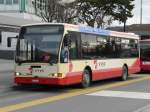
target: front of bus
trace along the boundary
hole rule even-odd
[[[48,24],[44,25],[35,25],[23,26],[20,31],[19,37],[17,43],[16,51],[16,55],[15,59],[16,61],[15,74],[15,83],[18,84],[57,84],[62,85],[64,84],[64,80],[59,80],[62,79],[63,79],[63,73],[59,73],[58,68],[59,55],[59,51],[61,43],[62,37],[63,37],[64,29],[63,25],[58,25],[52,24],[54,25]]]
[[[140,52],[141,57],[140,55],[141,59],[141,70],[144,71],[150,71],[150,40],[141,40],[140,43],[140,49],[141,47],[140,51],[141,53]]]

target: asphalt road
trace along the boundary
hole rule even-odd
[[[102,81],[94,82],[91,87],[90,87],[86,89],[81,89],[77,86],[79,85],[65,87],[53,86],[30,86],[18,87],[14,85],[13,80],[13,62],[6,61],[8,62],[3,61],[7,67],[7,69],[0,69],[0,112],[150,112],[150,73],[138,74],[136,74],[130,77],[128,81],[122,82],[117,79],[106,80]],[[1,63],[0,63],[0,67],[2,67]]]

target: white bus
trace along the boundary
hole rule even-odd
[[[139,41],[139,36],[132,33],[125,33],[99,29],[86,26],[73,25],[64,23],[56,24],[45,23],[43,24],[35,24],[22,26],[20,32],[17,43],[16,54],[15,58],[16,63],[15,72],[15,77],[14,79],[16,84],[20,85],[29,84],[35,84],[58,85],[65,85],[76,84],[80,83],[82,87],[88,87],[91,83],[93,81],[111,78],[119,77],[123,80],[127,79],[129,75],[140,71],[139,49],[138,45]]]

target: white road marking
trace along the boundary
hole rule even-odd
[[[149,104],[145,106],[141,108],[139,108],[138,110],[132,111],[135,112],[150,112],[150,104]]]
[[[138,99],[146,99],[150,100],[150,93],[138,92],[133,92],[119,91],[111,91],[107,90],[109,91],[105,90],[104,91],[94,92],[96,93],[85,94],[87,95],[94,96],[98,96],[113,97],[125,98]]]

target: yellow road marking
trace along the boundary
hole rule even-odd
[[[60,100],[67,98],[70,98],[71,97],[80,95],[90,93],[97,91],[108,89],[115,87],[123,86],[134,83],[149,79],[150,79],[150,76],[146,76],[148,75],[144,76],[143,76],[137,79],[125,81],[123,82],[116,82],[112,84],[108,84],[96,87],[93,87],[85,89],[79,89],[71,91],[68,93],[63,93],[63,94],[51,97],[50,97],[39,99],[34,100],[18,104],[16,104],[0,108],[0,112],[8,112],[18,110],[25,108],[27,108],[38,105],[52,102]]]

